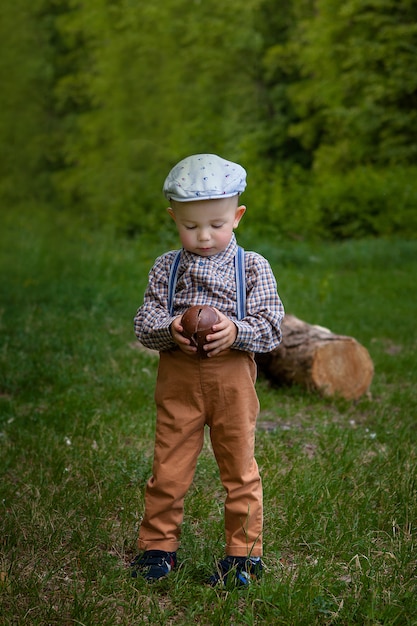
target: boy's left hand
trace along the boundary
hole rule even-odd
[[[233,321],[217,309],[216,310],[221,321],[217,323],[212,327],[213,332],[206,337],[208,343],[205,344],[203,349],[207,352],[207,357],[213,357],[232,346],[236,339],[237,335],[237,328]]]

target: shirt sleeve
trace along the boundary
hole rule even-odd
[[[171,316],[168,310],[168,286],[170,270],[175,252],[170,252],[157,258],[149,273],[148,280],[148,284],[144,296],[144,300],[142,305],[138,310],[134,319],[134,325],[135,333],[139,341],[148,348],[160,351],[172,349],[176,345],[172,338],[170,330],[170,326],[175,316]]]
[[[238,331],[236,340],[232,347],[240,350],[258,353],[269,352],[278,346],[282,340],[281,325],[284,314],[284,308],[277,291],[277,284],[271,268],[267,260],[257,253],[246,252],[245,257],[246,261],[246,286],[247,290],[246,315],[242,320],[235,321]]]

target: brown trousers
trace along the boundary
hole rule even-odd
[[[203,447],[205,423],[209,426],[212,446],[219,467],[221,481],[226,491],[225,514],[226,554],[234,556],[262,556],[262,485],[254,453],[256,419],[259,411],[259,403],[255,389],[256,365],[251,354],[236,350],[228,350],[213,358],[201,358],[186,355],[179,350],[161,353],[155,393],[157,415],[153,473],[147,484],[145,498],[145,513],[141,524],[138,543],[141,550],[159,549],[165,551],[176,551],[179,545],[180,529],[183,518],[184,498],[193,480],[198,457]]]

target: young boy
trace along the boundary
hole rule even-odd
[[[192,482],[199,454],[203,445],[205,424],[209,426],[212,446],[226,493],[225,512],[226,558],[220,561],[209,583],[215,586],[218,582],[245,585],[262,572],[262,485],[254,454],[255,428],[259,405],[255,389],[256,371],[254,353],[271,351],[281,342],[280,326],[284,313],[270,266],[264,258],[253,252],[245,252],[244,259],[245,312],[238,316],[238,295],[236,266],[238,248],[234,233],[246,209],[238,200],[246,185],[246,172],[241,166],[211,154],[200,154],[185,158],[172,169],[165,181],[164,193],[170,204],[167,211],[176,224],[182,245],[180,258],[174,250],[159,257],[151,270],[143,304],[135,316],[135,332],[142,345],[161,351],[155,395],[157,410],[155,446],[152,476],[147,483],[144,516],[140,528],[138,544],[142,552],[131,564],[133,578],[139,574],[149,581],[164,577],[175,567],[185,496]],[[199,356],[196,349],[182,333],[181,316],[190,306],[204,304],[215,307],[221,320],[212,327],[204,348],[208,358]],[[171,269],[178,259],[176,282],[170,281]]]

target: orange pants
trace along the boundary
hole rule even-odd
[[[165,551],[176,551],[179,545],[180,529],[183,518],[184,498],[193,480],[198,457],[203,447],[205,423],[209,426],[212,446],[219,467],[221,481],[226,491],[225,514],[226,554],[233,556],[262,556],[262,486],[257,464],[254,457],[255,429],[259,406],[255,389],[256,365],[251,354],[235,350],[228,350],[213,358],[199,358],[177,350],[161,353],[155,393],[157,415],[153,473],[147,484],[145,498],[145,513],[141,524],[138,543],[141,550],[159,549]]]

